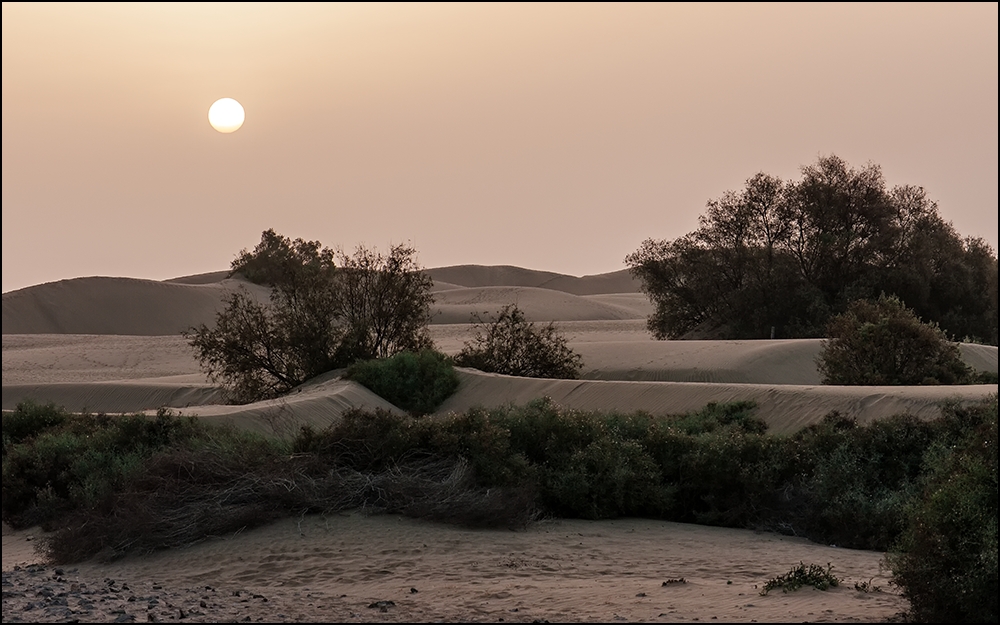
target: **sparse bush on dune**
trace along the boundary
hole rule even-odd
[[[559,333],[553,323],[540,327],[527,321],[523,313],[516,304],[508,304],[502,308],[495,317],[488,317],[486,321],[480,315],[473,315],[473,330],[475,334],[471,341],[467,341],[455,359],[455,363],[459,366],[475,368],[487,372],[517,376],[541,378],[577,378],[582,367],[582,357],[568,347],[566,338]]]
[[[832,567],[829,563],[826,568],[815,564],[806,565],[801,561],[797,566],[792,568],[788,573],[769,579],[764,585],[759,594],[765,596],[771,591],[779,588],[785,593],[797,590],[804,586],[811,586],[819,590],[826,590],[840,585],[843,580],[832,574]]]

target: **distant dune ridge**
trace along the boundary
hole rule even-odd
[[[581,277],[509,266],[457,265],[430,269],[425,271],[437,282],[444,282],[466,287],[511,286],[535,287],[561,291],[576,295],[594,295],[612,293],[640,293],[640,282],[633,277],[627,269],[613,272]]]
[[[215,314],[227,294],[240,287],[247,288],[258,297],[267,300],[268,289],[244,281],[225,278],[209,282],[160,281],[114,277],[86,277],[47,283],[2,294],[2,316],[3,334],[109,334],[132,335],[174,335],[194,325],[214,322]]]
[[[192,326],[212,323],[226,295],[239,287],[247,288],[260,299],[267,300],[267,289],[242,280],[228,278],[228,271],[219,271],[158,281],[115,277],[85,277],[42,284],[2,294],[2,334],[89,334],[174,335]],[[603,320],[644,318],[653,308],[626,270],[580,278],[554,273],[503,266],[464,265],[426,270],[435,281],[438,304],[434,311],[432,323],[467,323],[472,313],[494,312],[507,303],[518,303],[530,320]],[[599,299],[610,295],[618,295],[618,300]]]

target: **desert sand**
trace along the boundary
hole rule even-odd
[[[522,531],[464,529],[394,516],[354,513],[291,519],[231,536],[220,536],[183,549],[110,563],[91,562],[59,569],[45,565],[33,548],[40,531],[3,531],[3,621],[187,620],[196,621],[580,621],[869,622],[889,619],[907,607],[879,565],[884,554],[815,544],[799,538],[640,519],[604,521],[545,519]],[[460,370],[460,390],[441,407],[440,413],[523,402],[545,396],[568,408],[673,414],[698,409],[713,401],[754,400],[772,432],[791,433],[836,410],[865,422],[902,412],[932,419],[943,401],[971,401],[997,392],[997,385],[954,387],[838,387],[821,385],[815,364],[819,340],[705,341],[653,341],[643,323],[652,306],[625,272],[579,278],[517,268],[465,266],[429,270],[436,281],[432,335],[440,350],[455,354],[471,336],[470,314],[493,312],[505,303],[516,302],[533,322],[555,322],[584,359],[583,380],[532,380]],[[243,287],[264,298],[262,291],[218,272],[160,282],[122,278],[84,278],[41,285],[3,295],[3,409],[11,409],[22,400],[52,401],[69,409],[112,412],[155,411],[160,407],[273,435],[288,435],[304,423],[322,428],[353,407],[396,409],[334,370],[279,400],[241,406],[223,405],[221,392],[206,378],[179,331],[211,321],[228,291]],[[760,596],[760,586],[800,563],[830,564],[845,583],[826,592],[811,589]],[[962,344],[963,357],[977,369],[997,371],[997,348]],[[862,581],[881,589],[873,593],[854,589]]]

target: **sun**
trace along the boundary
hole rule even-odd
[[[214,129],[221,133],[232,133],[239,129],[243,124],[245,120],[245,112],[243,106],[233,98],[222,98],[213,103],[209,110],[208,116],[210,123]]]

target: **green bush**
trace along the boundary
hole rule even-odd
[[[326,461],[361,471],[381,470],[399,458],[420,447],[415,421],[407,416],[383,410],[367,411],[352,409],[343,415],[339,422],[324,430],[317,432],[308,426],[303,427],[292,443],[292,452],[298,454],[314,454]]]
[[[521,406],[494,411],[491,421],[510,434],[510,452],[524,458],[529,464],[538,485],[540,502],[543,509],[554,515],[595,519],[622,516],[661,516],[670,506],[672,489],[663,482],[658,465],[642,444],[653,418],[644,413],[624,414],[612,413],[606,414],[563,409],[546,398]]]
[[[434,412],[440,404],[454,393],[460,382],[448,357],[439,352],[428,349],[417,353],[403,352],[385,359],[363,361],[351,366],[345,376],[360,383],[384,399],[418,417]]]
[[[998,617],[998,544],[997,399],[995,394],[990,402],[971,408],[952,408],[949,426],[962,425],[961,440],[954,445],[943,436],[927,455],[926,473],[923,477],[921,491],[908,508],[905,530],[888,559],[893,575],[893,583],[900,587],[911,606],[911,616],[915,622],[996,622]]]
[[[1000,383],[1000,376],[998,372],[988,371],[982,371],[974,370],[968,382],[971,384],[990,384],[995,385]]]
[[[704,409],[684,415],[679,416],[672,420],[672,425],[683,432],[694,435],[711,432],[723,427],[733,427],[743,432],[761,434],[767,431],[767,424],[756,415],[757,404],[751,401],[737,401],[720,404],[716,402],[709,402]]]
[[[939,434],[933,424],[908,415],[899,415],[876,421],[864,427],[833,413],[821,422],[792,436],[789,457],[793,457],[798,470],[797,477],[792,483],[792,500],[798,509],[786,511],[783,515],[786,521],[799,532],[823,543],[875,550],[887,550],[903,529],[905,506],[916,490],[916,484],[922,469],[924,453]]]
[[[485,321],[477,315],[473,315],[474,338],[464,344],[463,348],[455,358],[455,365],[474,368],[482,371],[522,377],[576,379],[582,367],[582,357],[567,346],[567,339],[557,331],[553,322],[539,328],[527,320],[515,303],[503,307],[495,318]]]
[[[768,580],[760,592],[763,597],[773,590],[779,588],[785,593],[797,590],[804,586],[811,586],[820,590],[827,590],[832,587],[839,586],[842,580],[832,574],[832,567],[829,563],[826,568],[815,564],[806,565],[802,561],[798,566],[794,567],[787,573]]]
[[[936,324],[924,323],[895,296],[888,297],[883,294],[877,301],[858,300],[851,303],[845,313],[833,317],[827,328],[828,339],[823,342],[817,364],[825,384],[860,385],[904,385],[968,383],[971,379],[972,371],[962,360],[957,344],[951,342]]]
[[[33,436],[5,446],[2,469],[3,483],[2,517],[4,521],[17,528],[38,524],[48,528],[59,517],[77,509],[94,506],[105,496],[120,489],[126,479],[141,472],[143,460],[158,450],[190,439],[201,434],[201,426],[191,418],[181,419],[162,413],[153,418],[140,415],[109,416],[105,415],[76,415],[55,412],[49,413],[51,425]],[[17,423],[34,413],[38,407],[29,406],[3,418],[5,428],[9,417]]]
[[[40,404],[30,401],[25,401],[17,404],[15,410],[9,412],[5,411],[2,416],[3,453],[6,454],[8,446],[15,444],[36,436],[43,431],[60,425],[69,417],[67,412],[53,403]]]

